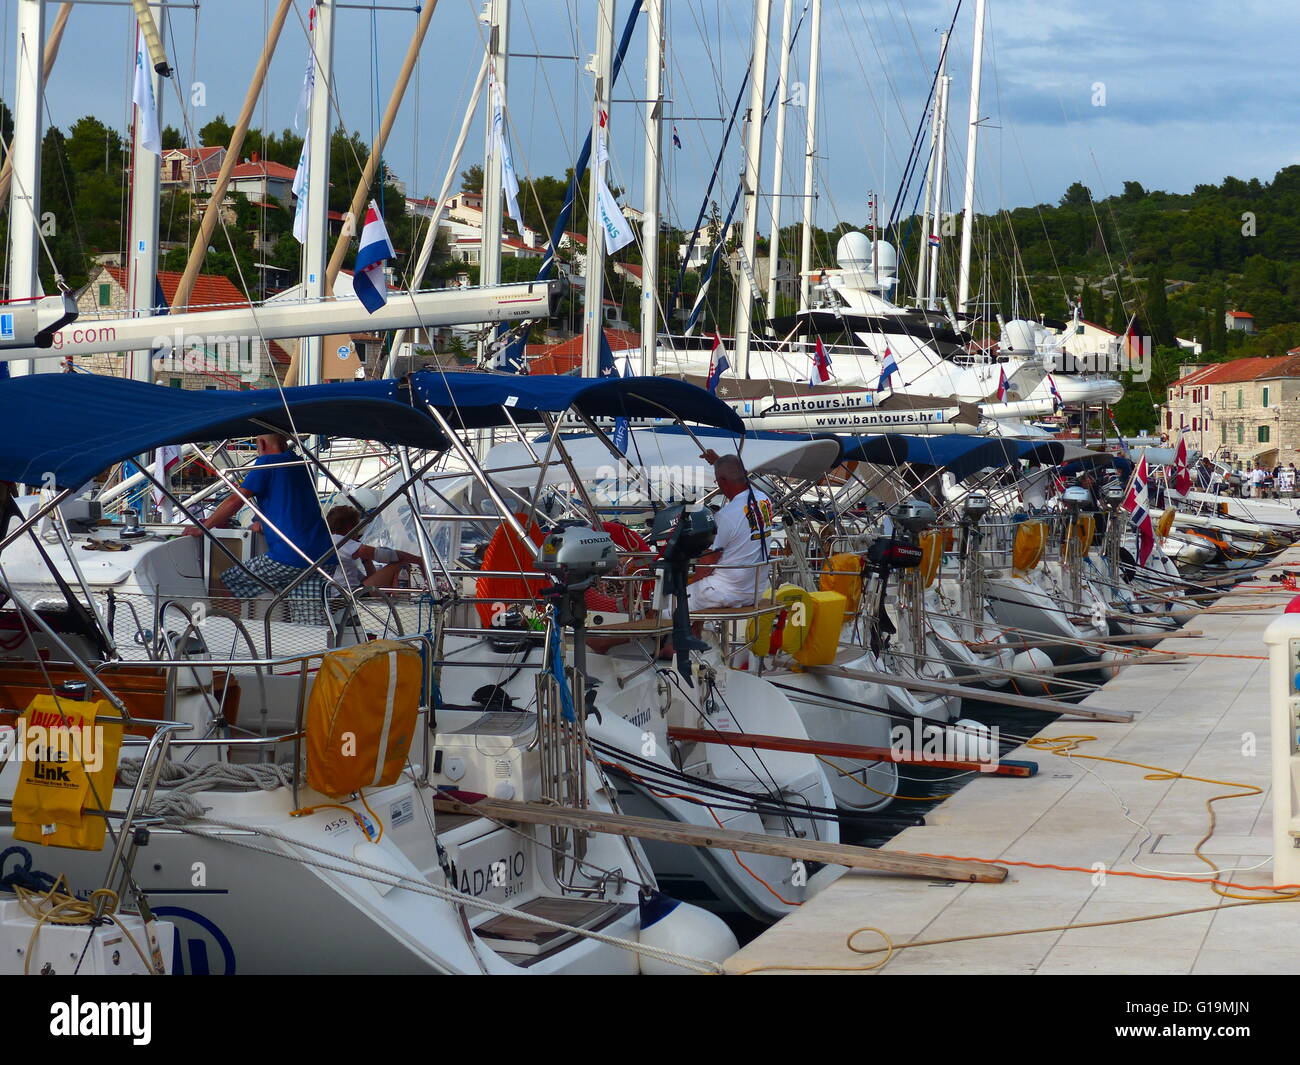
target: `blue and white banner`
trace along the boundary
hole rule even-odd
[[[494,75],[489,71],[489,89],[493,118],[493,152],[500,159],[502,188],[506,201],[507,213],[518,225],[523,226],[522,214],[518,202],[519,185],[505,133],[505,126],[502,97]]]
[[[608,160],[605,132],[603,128],[598,133],[596,166],[600,169],[598,207],[598,214],[604,236],[606,253],[611,255],[633,241],[634,234],[632,229],[609,188],[604,176],[604,168]]]

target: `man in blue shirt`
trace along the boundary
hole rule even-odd
[[[268,550],[224,571],[221,578],[227,589],[238,598],[253,598],[266,593],[257,578],[280,590],[302,575],[303,570],[332,549],[333,542],[322,513],[313,479],[298,454],[291,449],[288,437],[278,434],[257,436],[258,456],[241,483],[240,493],[229,494],[201,524],[208,529],[224,527],[245,504],[245,497],[253,497],[266,520],[262,523]],[[316,572],[299,583],[287,596],[290,621],[306,624],[324,624],[323,597],[325,578]],[[188,528],[187,535],[201,535],[199,528]]]

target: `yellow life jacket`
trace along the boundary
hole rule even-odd
[[[106,836],[106,819],[100,815],[85,811],[110,809],[123,729],[121,722],[97,722],[98,715],[117,716],[116,708],[106,700],[90,703],[38,694],[18,720],[24,757],[13,800],[14,840],[78,849],[101,850]]]

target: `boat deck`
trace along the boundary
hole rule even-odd
[[[882,929],[895,945],[973,936],[993,937],[896,950],[877,971],[884,974],[1193,974],[1300,974],[1300,912],[1288,905],[1234,905],[1206,884],[1153,878],[1152,874],[1214,875],[1238,885],[1272,885],[1268,673],[1263,633],[1287,599],[1243,592],[1218,600],[1218,611],[1196,615],[1188,624],[1204,638],[1168,640],[1157,646],[1174,652],[1226,656],[1185,659],[1177,664],[1129,667],[1087,700],[1136,712],[1135,721],[1125,724],[1059,719],[1039,732],[1040,737],[1088,736],[1075,753],[1114,758],[1224,782],[1228,785],[1185,779],[1148,779],[1151,769],[1058,755],[1022,745],[1005,757],[1038,761],[1040,773],[1031,779],[979,776],[930,812],[925,826],[906,829],[884,849],[1071,867],[1083,872],[1008,864],[1009,877],[1001,884],[967,884],[909,879],[851,871],[729,958],[729,972],[861,969],[881,963],[885,953],[858,954],[846,947],[851,931],[867,925]],[[1248,794],[1214,803],[1215,832],[1202,851],[1225,871],[1215,874],[1193,852],[1212,824],[1207,799],[1244,791]],[[1204,907],[1203,913],[1082,929],[1080,925]],[[1293,547],[1262,572],[1300,563],[1300,547]],[[861,951],[881,946],[881,937],[866,931],[853,940]],[[1067,926],[1072,928],[994,937],[994,933]]]

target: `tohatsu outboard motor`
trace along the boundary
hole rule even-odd
[[[655,516],[650,536],[651,541],[662,545],[660,558],[655,566],[664,573],[664,590],[674,596],[672,640],[678,671],[691,686],[689,651],[707,649],[708,644],[692,635],[686,589],[690,562],[706,553],[711,547],[717,531],[713,513],[699,504],[678,504],[659,511]]]

